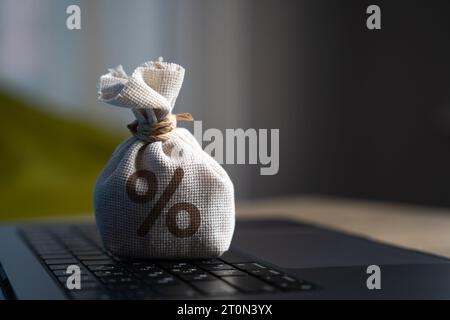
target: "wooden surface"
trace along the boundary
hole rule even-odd
[[[412,248],[448,257],[450,258],[450,209],[442,209],[396,204],[338,199],[319,197],[292,197],[237,203],[237,211],[239,217],[265,218],[270,217],[284,217],[312,223],[360,235],[388,243],[408,248]]]

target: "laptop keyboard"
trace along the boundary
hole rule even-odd
[[[134,260],[119,258],[104,250],[95,226],[91,225],[67,226],[62,225],[47,227],[28,227],[21,230],[22,235],[46,268],[65,291],[68,297],[74,299],[142,299],[223,297],[240,294],[270,294],[280,292],[317,290],[317,286],[304,280],[296,278],[239,254],[228,252],[216,259],[192,260],[187,261],[169,260]],[[78,265],[81,270],[81,289],[67,289],[66,284],[68,276],[66,270],[69,265]]]

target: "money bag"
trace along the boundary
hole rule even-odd
[[[133,135],[116,149],[106,166],[97,179],[94,195],[94,202],[96,221],[105,248],[113,254],[124,257],[149,259],[156,258],[209,258],[219,256],[228,250],[234,230],[235,221],[234,191],[232,182],[226,172],[210,155],[203,151],[200,145],[186,128],[177,128],[177,121],[192,120],[191,114],[173,114],[172,111],[183,82],[185,71],[183,67],[174,63],[163,62],[161,58],[138,66],[130,77],[120,65],[99,78],[99,100],[115,106],[131,109],[137,120],[127,126]]]

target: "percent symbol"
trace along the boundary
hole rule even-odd
[[[168,209],[166,220],[166,224],[170,232],[175,236],[181,238],[189,237],[196,233],[200,225],[201,219],[200,212],[198,208],[192,204],[187,202],[181,202],[174,205]],[[139,170],[129,177],[126,184],[126,189],[129,199],[136,203],[146,203],[153,200],[156,195],[158,187],[158,180],[156,176],[152,171],[146,170]],[[148,234],[148,233],[178,188],[184,176],[184,170],[179,167],[175,171],[169,183],[164,190],[139,228],[137,234],[142,237]],[[179,228],[177,224],[177,215],[183,211],[188,212],[190,220],[189,226],[185,228]],[[147,186],[147,190],[143,193],[138,193],[136,189],[139,179],[145,179]]]

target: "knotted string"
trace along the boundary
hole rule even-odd
[[[169,114],[160,120],[158,118],[152,109],[145,109],[142,114],[141,111],[133,109],[133,112],[137,119],[128,125],[127,127],[135,137],[146,142],[152,143],[158,141],[164,142],[170,138],[172,131],[177,127],[177,121],[193,121],[194,119],[190,113],[173,114]]]

